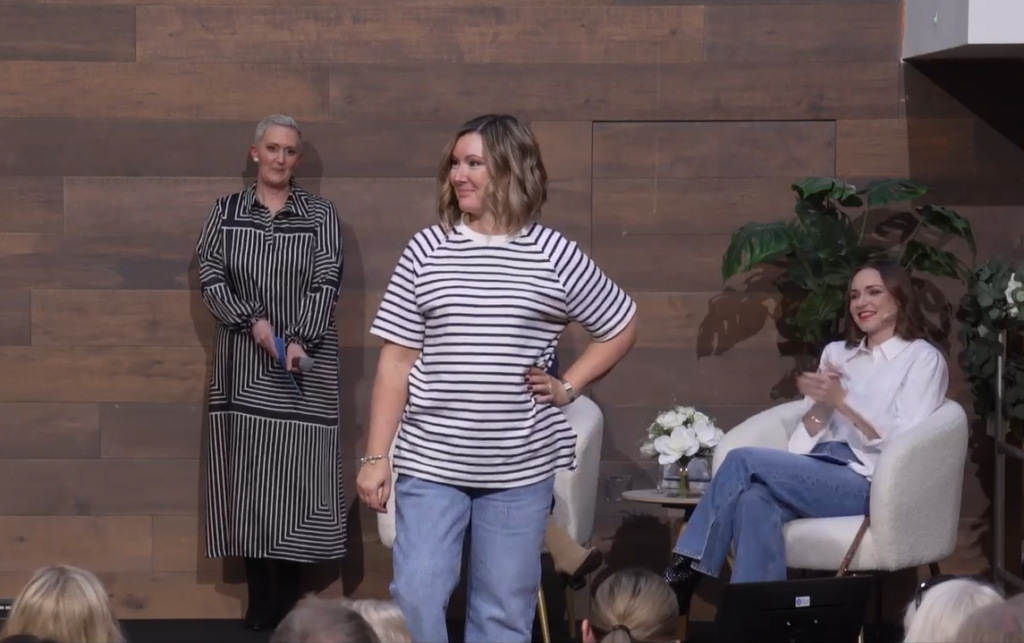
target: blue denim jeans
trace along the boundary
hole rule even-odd
[[[732,544],[735,543],[735,558],[731,578],[733,583],[786,580],[787,572],[783,527],[787,522],[800,518],[818,518],[867,515],[871,482],[842,463],[857,460],[847,445],[840,442],[825,442],[817,445],[812,453],[823,455],[823,459],[768,448],[744,447],[729,451],[675,545],[674,552],[696,560],[692,567],[705,574],[717,577]]]
[[[407,475],[399,475],[395,484],[396,535],[393,552],[394,578],[390,588],[392,597],[404,613],[410,634],[415,642],[447,643],[446,612],[449,600],[460,579],[464,535],[469,528],[470,548],[465,643],[530,643],[541,573],[543,540],[553,498],[554,477],[525,487],[498,490],[461,488],[427,481]]]

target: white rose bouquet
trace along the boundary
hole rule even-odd
[[[661,413],[647,429],[647,435],[640,447],[641,456],[648,459],[657,457],[661,465],[676,463],[683,464],[692,458],[710,455],[724,436],[724,432],[715,426],[711,418],[691,407],[677,406]]]

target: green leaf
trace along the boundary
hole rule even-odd
[[[835,207],[829,207],[831,201],[837,202],[845,207],[860,207],[863,203],[857,192],[856,187],[833,178],[819,177],[812,177],[791,186],[798,196],[798,201],[805,201],[816,209],[828,208],[834,215]],[[801,214],[798,204],[797,214]]]
[[[978,296],[978,302],[981,307],[986,308],[993,306],[994,301],[990,293],[986,292],[981,292]]]
[[[915,210],[923,219],[925,224],[931,226],[944,233],[951,234],[964,238],[967,242],[972,254],[976,255],[976,246],[970,222],[952,209],[930,205],[916,206]]]
[[[916,270],[937,276],[963,279],[966,272],[958,258],[950,252],[939,249],[917,240],[912,240],[907,243],[904,253],[904,266]]]
[[[812,292],[802,300],[793,318],[795,323],[804,328],[821,327],[833,324],[838,321],[843,312],[846,299],[845,283],[842,287],[826,287]]]
[[[789,225],[781,222],[761,223],[747,223],[732,233],[731,242],[723,256],[722,271],[723,281],[737,274],[748,271],[760,263],[768,263],[784,257],[791,252],[792,246]]]
[[[871,183],[857,192],[867,197],[868,204],[873,206],[910,201],[921,197],[931,191],[928,187],[910,180],[890,179],[882,179]]]

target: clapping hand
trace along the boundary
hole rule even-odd
[[[801,393],[815,402],[827,405],[835,409],[842,401],[845,395],[841,382],[841,371],[830,363],[826,363],[822,372],[806,373],[800,374],[797,379],[797,387]]]

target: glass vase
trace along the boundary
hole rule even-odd
[[[684,476],[687,482],[687,492],[692,495],[698,495],[704,493],[711,481],[712,474],[711,465],[711,458],[704,456],[696,456],[689,459],[685,466]]]
[[[683,459],[669,464],[660,465],[658,483],[658,490],[663,494],[669,496],[682,496],[687,495],[688,491],[686,472],[686,463]]]

